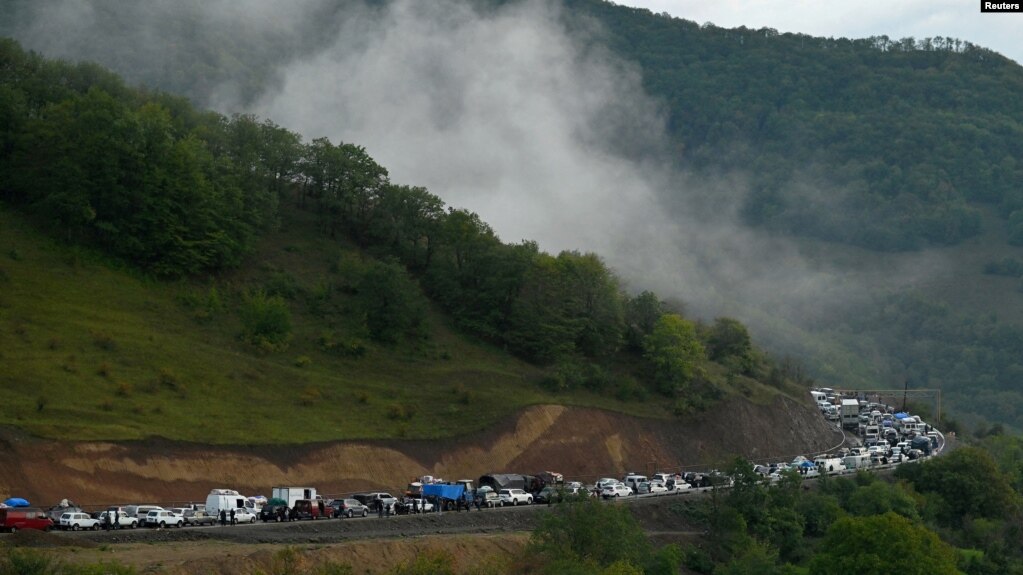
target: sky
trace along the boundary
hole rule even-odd
[[[666,12],[674,16],[701,23],[710,22],[721,27],[775,28],[780,32],[798,32],[816,36],[858,38],[885,34],[892,38],[945,36],[962,39],[996,51],[1023,64],[1023,13],[981,13],[978,0],[661,0],[617,0],[618,4],[649,9],[656,13]]]

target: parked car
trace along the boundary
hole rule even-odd
[[[433,511],[435,510],[433,503],[419,495],[420,496],[411,496],[405,499],[405,506],[406,512],[410,513],[416,508],[421,513],[425,513]]]
[[[503,506],[507,505],[518,506],[520,503],[528,505],[533,503],[533,496],[521,489],[501,489],[498,493],[500,499]]]
[[[373,492],[356,494],[353,497],[361,503],[369,508],[370,512],[378,512],[376,500],[380,500],[385,509],[389,509],[393,514],[397,503],[397,499],[390,494],[385,492]]]
[[[234,524],[249,523],[255,523],[257,516],[251,509],[243,507],[234,508]]]
[[[28,507],[10,507],[6,508],[0,508],[0,530],[5,530],[13,533],[22,529],[31,529],[49,531],[54,526],[54,522],[47,515],[44,511],[38,508]]]
[[[644,475],[634,473],[630,473],[625,476],[622,482],[626,485],[630,487],[634,492],[638,490],[638,484],[648,481],[648,478]]]
[[[652,481],[646,481],[639,484],[636,492],[639,494],[664,493],[669,491],[665,483],[659,480],[654,480]]]
[[[100,530],[100,521],[83,512],[64,512],[59,519],[59,525],[61,529],[77,531],[83,529]]]
[[[185,509],[182,515],[182,517],[186,525],[192,526],[207,525],[215,525],[218,519],[203,510]]]
[[[99,520],[101,524],[101,528],[106,526],[109,523],[114,529],[127,528],[134,529],[138,527],[140,523],[139,519],[129,515],[121,507],[112,507],[100,513]],[[106,517],[103,516],[105,513]]]
[[[150,511],[157,510],[163,510],[162,506],[150,505],[129,505],[121,509],[122,513],[135,517],[143,524],[145,523],[145,519]]]
[[[541,491],[536,494],[535,501],[539,503],[559,502],[563,500],[563,494],[561,490],[553,486],[546,486]]]
[[[480,506],[483,507],[494,508],[503,505],[499,494],[488,487],[478,489],[475,496],[480,499]]]
[[[622,483],[618,483],[604,487],[601,491],[601,496],[606,499],[633,495],[633,492],[632,488]]]
[[[342,517],[351,518],[358,516],[361,517],[367,517],[370,509],[357,500],[350,498],[345,499],[335,499],[331,504],[333,511],[333,517],[338,518]]]
[[[172,527],[182,527],[184,524],[184,518],[168,510],[162,509],[158,510],[152,510],[147,513],[144,519],[144,525],[148,527],[157,527],[161,528]]]
[[[312,500],[306,499],[301,499],[295,501],[291,511],[291,517],[296,520],[303,519],[310,519],[315,520],[321,518],[327,518],[333,515],[333,510],[321,499]]]

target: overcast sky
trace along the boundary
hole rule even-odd
[[[671,15],[700,23],[711,22],[718,26],[731,28],[745,25],[750,28],[771,27],[783,32],[800,32],[812,35],[855,38],[884,35],[894,38],[947,36],[969,41],[1001,53],[1019,62],[1023,61],[1023,13],[981,13],[978,0],[666,0],[617,0],[618,4],[646,8],[656,13],[667,12]]]

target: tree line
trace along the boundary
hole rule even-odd
[[[678,411],[700,408],[714,394],[702,366],[710,361],[724,363],[736,375],[766,378],[781,371],[754,348],[744,325],[726,317],[708,326],[692,320],[648,291],[634,296],[625,291],[619,278],[597,254],[567,251],[554,255],[541,251],[535,242],[506,243],[475,213],[448,206],[425,188],[391,183],[386,169],[374,161],[362,146],[319,139],[309,142],[268,120],[246,115],[225,116],[196,109],[182,98],[127,87],[119,77],[95,65],[48,60],[3,39],[0,52],[0,199],[32,216],[38,224],[66,242],[91,246],[163,279],[216,273],[235,267],[254,250],[255,241],[278,224],[281,202],[288,202],[315,213],[322,237],[354,242],[376,262],[360,269],[353,290],[361,296],[367,329],[374,340],[392,344],[421,327],[424,293],[446,312],[459,329],[492,342],[533,363],[553,367],[547,385],[552,391],[585,388],[629,399],[642,397],[649,391],[679,399]],[[290,328],[285,301],[289,286],[279,285],[244,298],[244,338],[271,351],[286,346]],[[618,362],[648,385],[612,374]]]

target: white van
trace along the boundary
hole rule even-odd
[[[625,476],[623,483],[632,489],[634,493],[638,493],[638,487],[640,483],[648,482],[648,478],[644,475],[641,475],[633,473]]]
[[[245,508],[248,501],[247,497],[240,495],[238,491],[229,489],[213,489],[208,495],[205,506],[207,513],[216,517],[222,509],[228,511],[239,508]]]

